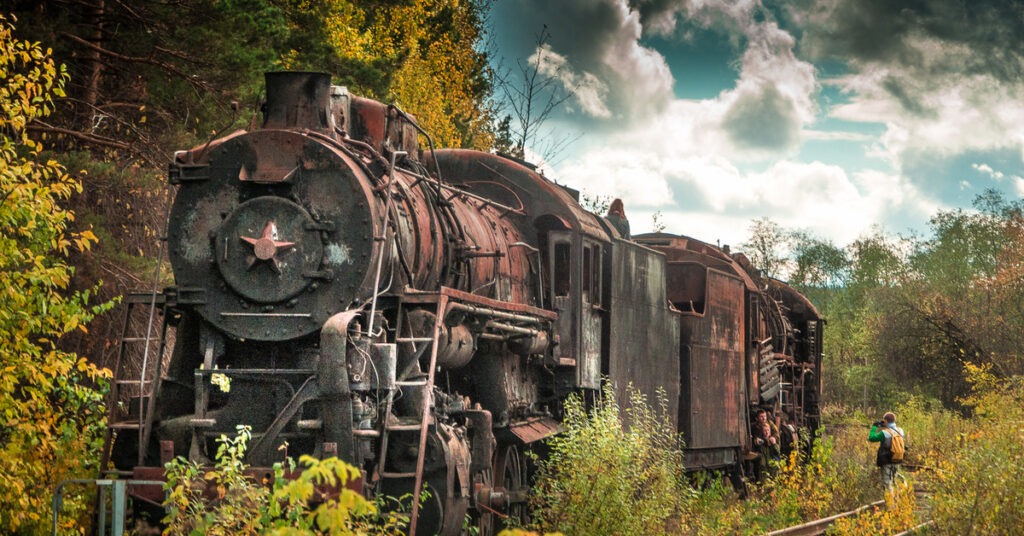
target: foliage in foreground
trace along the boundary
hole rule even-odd
[[[905,531],[918,524],[917,507],[913,486],[909,484],[898,482],[894,487],[893,493],[885,493],[885,506],[873,510],[865,511],[856,516],[839,519],[829,530],[828,534],[834,536],[875,536],[881,534],[897,534]]]
[[[775,468],[773,476],[760,486],[749,486],[750,496],[742,501],[722,474],[699,473],[693,480],[682,473],[682,445],[667,421],[649,407],[643,397],[632,392],[630,407],[623,412],[615,402],[613,394],[606,389],[603,398],[588,412],[578,397],[568,401],[563,434],[549,441],[550,457],[539,462],[540,469],[535,485],[534,530],[570,534],[680,534],[705,535],[760,534],[851,509],[882,497],[873,455],[869,457],[865,430],[850,428],[836,437],[820,436],[808,460],[799,459],[799,453]]]
[[[29,125],[53,111],[53,98],[62,96],[67,74],[50,58],[50,51],[13,37],[14,26],[0,14],[0,228],[0,412],[0,533],[44,533],[50,526],[50,502],[55,486],[64,479],[95,475],[95,462],[102,438],[104,380],[107,374],[73,353],[60,350],[56,341],[72,331],[85,329],[85,324],[109,306],[87,307],[90,292],[70,293],[66,291],[74,270],[65,261],[71,250],[87,250],[96,238],[89,232],[71,233],[67,230],[75,215],[61,206],[80,186],[59,164],[42,156],[43,146],[29,135]],[[87,504],[86,498],[71,491],[66,497],[61,532],[80,532],[79,520]]]
[[[685,529],[682,533],[702,536],[743,534],[757,535],[850,510],[866,502],[877,500],[881,495],[873,460],[867,462],[862,455],[866,436],[858,430],[846,430],[836,436],[824,436],[817,438],[810,458],[803,461],[795,451],[790,458],[774,466],[774,473],[762,485],[749,485],[749,497],[745,500],[738,499],[727,483],[720,480],[702,483],[700,494],[691,501],[681,523]]]
[[[960,443],[949,456],[937,460],[934,482],[934,517],[939,534],[968,534],[981,535],[1016,534],[1024,524],[1024,512],[1019,505],[1024,504],[1024,427],[1024,378],[1018,376],[1007,379],[998,379],[989,367],[966,365],[966,378],[972,386],[972,394],[961,401],[974,410],[974,419],[961,428],[946,431]]]
[[[671,525],[677,518],[687,498],[692,494],[684,481],[681,445],[664,415],[651,410],[643,396],[634,392],[630,396],[630,406],[623,412],[616,402],[614,392],[606,384],[603,396],[589,413],[578,396],[567,400],[563,433],[549,441],[551,452],[546,459],[540,461],[535,490],[534,510],[536,529],[548,532],[559,532],[569,535],[592,534],[666,534],[675,531]],[[631,424],[623,426],[624,417]]]
[[[564,434],[551,442],[551,457],[538,463],[542,469],[536,483],[535,533],[513,530],[503,534],[628,534],[755,535],[850,510],[883,497],[874,460],[875,445],[867,443],[866,415],[854,415],[852,425],[837,427],[832,435],[819,437],[808,460],[798,460],[797,455],[775,468],[775,474],[760,486],[751,486],[748,499],[742,501],[719,475],[701,475],[690,485],[682,478],[680,445],[668,426],[634,393],[629,410],[621,411],[608,391],[589,413],[578,398],[568,403]],[[924,478],[932,493],[933,534],[1013,534],[1024,521],[1017,506],[1024,498],[1024,439],[1019,422],[1024,421],[1024,383],[1019,378],[997,379],[988,368],[966,367],[974,395],[962,402],[975,410],[975,420],[963,419],[922,398],[912,398],[894,408],[910,439],[909,464],[926,468],[917,473],[902,470],[910,485],[898,485],[895,493],[885,497],[887,506],[834,525],[829,534],[845,536],[896,533],[920,523],[923,504],[918,504],[911,484]],[[287,485],[280,468],[272,492],[238,477],[244,438],[232,440],[223,439],[218,469],[203,476],[221,487],[217,499],[194,511],[179,510],[185,519],[211,515],[214,507],[237,524],[202,524],[202,531],[241,533],[270,532],[287,535],[325,529],[335,521],[303,508],[312,488],[311,476]],[[355,498],[343,506],[351,523],[369,522],[374,534],[400,529],[405,519],[392,517],[382,523]],[[194,493],[186,503],[200,504],[198,468],[186,464],[193,487],[177,495]],[[321,462],[316,472],[334,473],[341,481],[350,474]],[[620,423],[625,416],[633,424],[627,428]],[[243,520],[242,511],[255,512]]]
[[[305,468],[295,479],[286,478],[286,471],[293,474],[296,468],[293,461],[273,465],[273,482],[256,482],[245,474],[244,454],[252,432],[248,427],[240,426],[236,438],[220,436],[215,468],[207,471],[195,463],[178,458],[167,465],[166,531],[166,535],[251,535],[255,534],[296,535],[318,534],[345,535],[353,534],[376,535],[401,534],[409,519],[396,513],[382,513],[379,506],[345,486],[360,474],[357,469],[336,458],[321,460],[308,456],[302,456],[299,463]],[[326,488],[338,490],[337,496],[322,496],[318,490]]]

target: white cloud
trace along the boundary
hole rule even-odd
[[[769,217],[784,227],[805,229],[844,244],[869,231],[871,223],[882,220],[884,210],[896,207],[918,212],[919,204],[897,177],[867,173],[850,177],[842,168],[817,162],[803,163],[790,160],[804,135],[818,139],[865,139],[856,135],[802,131],[815,120],[818,85],[813,66],[795,57],[793,37],[773,22],[754,16],[760,1],[733,2],[708,1],[688,3],[690,16],[743,37],[748,46],[740,58],[740,76],[734,88],[724,90],[715,98],[700,100],[673,99],[659,113],[641,125],[627,126],[604,142],[557,169],[558,180],[589,192],[622,198],[638,233],[649,227],[651,214],[659,210],[669,232],[680,232],[705,241],[738,244],[746,239],[750,222],[757,217]],[[743,162],[761,167],[752,171],[736,166]]]
[[[559,169],[557,176],[560,181],[592,193],[621,197],[631,218],[638,217],[637,233],[650,226],[650,214],[660,211],[669,232],[683,233],[705,241],[738,244],[746,239],[750,220],[767,216],[786,228],[805,229],[843,245],[869,231],[872,224],[886,219],[887,214],[896,211],[925,220],[935,207],[915,188],[896,175],[873,171],[860,172],[850,176],[840,167],[817,162],[805,163],[783,159],[760,171],[746,172],[734,166],[729,158],[701,150],[706,146],[681,143],[669,150],[669,146],[648,144],[651,139],[634,132],[621,136],[611,147],[592,150]]]
[[[644,117],[661,110],[672,97],[674,78],[664,57],[658,52],[639,43],[642,33],[639,14],[631,9],[625,0],[614,0],[614,10],[617,14],[615,30],[606,42],[600,58],[604,65],[610,70],[609,77],[615,79],[629,109],[628,114],[635,114]]]
[[[910,156],[919,162],[962,154],[966,150],[1024,147],[1024,90],[980,69],[966,76],[950,68],[965,61],[972,49],[921,35],[889,36],[903,27],[898,24],[887,27],[887,35],[869,38],[856,33],[848,46],[868,47],[862,56],[848,56],[847,74],[823,81],[844,95],[829,111],[832,118],[885,125],[883,135],[830,131],[816,125],[821,86],[815,66],[796,54],[795,35],[773,20],[777,10],[765,8],[761,0],[571,0],[542,10],[561,13],[550,24],[568,21],[578,29],[568,41],[552,40],[551,57],[572,63],[572,75],[562,83],[585,86],[574,107],[616,128],[610,135],[595,129],[555,171],[553,178],[592,194],[622,197],[637,233],[649,228],[651,215],[659,210],[669,232],[683,233],[708,242],[739,244],[746,238],[751,220],[767,216],[786,228],[804,229],[844,245],[882,223],[898,232],[921,227],[938,209],[946,209],[925,180],[912,181],[906,174]],[[724,88],[713,98],[698,100],[677,99],[672,94],[674,79],[662,54],[640,43],[641,33],[670,36],[684,17],[689,27],[700,26],[724,33],[739,50],[736,85]],[[828,163],[796,161],[806,140],[857,142],[866,145],[867,164],[885,167],[852,172]],[[808,0],[810,11],[800,21],[801,36],[835,24],[824,2],[859,9],[853,0]],[[1015,170],[996,170],[979,162],[974,170],[994,180],[998,172],[1024,195],[1024,181]],[[899,45],[899,53],[886,46],[876,46],[872,39]],[[824,44],[807,42],[807,50]],[[954,182],[944,184],[945,191],[956,187]],[[570,122],[580,115],[556,120]]]
[[[1001,180],[1006,176],[1003,172],[994,170],[990,165],[974,163],[970,166],[974,169],[990,177],[997,180]]]
[[[832,141],[847,141],[864,143],[874,141],[876,137],[865,134],[846,131],[831,131],[811,129],[803,129],[802,134],[803,140]]]
[[[572,94],[575,100],[585,114],[595,117],[610,117],[611,113],[605,103],[608,87],[594,75],[588,72],[577,73],[565,57],[553,51],[549,44],[545,43],[536,49],[534,53],[528,59],[529,64],[536,66],[538,73],[558,81],[563,87],[565,91]]]
[[[950,158],[969,153],[1016,149],[1024,157],[1024,80],[1020,75],[1022,64],[1019,2],[961,2],[957,0],[936,0],[925,7],[889,2],[866,3],[853,0],[811,0],[789,10],[793,21],[803,28],[802,50],[816,58],[841,58],[848,72],[825,83],[840,87],[851,100],[832,109],[831,116],[845,120],[882,123],[887,127],[872,155],[886,159],[899,172],[913,160]],[[918,181],[946,180],[955,185],[959,178],[917,177]],[[877,31],[863,32],[863,28],[872,28]]]
[[[817,109],[816,99],[818,87],[814,66],[797,58],[794,52],[795,39],[774,22],[755,16],[763,8],[759,1],[727,2],[717,1],[693,2],[692,15],[708,17],[709,23],[731,27],[747,41],[747,47],[740,60],[740,74],[736,87],[721,94],[718,99],[728,108],[722,118],[722,127],[735,147],[746,157],[762,158],[789,154],[798,147],[801,129],[814,121]]]

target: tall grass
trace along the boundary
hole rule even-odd
[[[959,427],[947,429],[944,435],[958,445],[947,454],[935,460],[933,511],[937,534],[1003,535],[1018,534],[1024,524],[1024,446],[1024,378],[998,379],[988,368],[966,365],[965,373],[973,393],[961,402],[973,410],[975,418]]]
[[[588,412],[579,396],[567,400],[563,434],[549,441],[550,455],[538,462],[534,507],[535,529],[547,532],[560,532],[566,535],[653,535],[675,533],[679,529],[674,524],[693,491],[685,485],[681,444],[664,412],[652,410],[642,395],[631,391],[629,408],[622,410],[615,401],[614,392],[607,385],[597,405]],[[623,417],[631,424],[625,427]]]
[[[745,500],[740,500],[723,487],[702,490],[697,498],[691,501],[682,525],[687,528],[681,533],[701,536],[724,535],[757,535],[852,509],[866,502],[877,500],[883,496],[871,457],[871,466],[865,464],[862,443],[866,442],[866,432],[862,435],[859,429],[843,428],[834,436],[819,436],[811,455],[804,461],[797,452],[775,468],[775,474],[760,486],[751,487],[750,496]]]

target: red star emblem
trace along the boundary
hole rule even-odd
[[[278,231],[275,222],[268,221],[263,231],[262,236],[258,238],[254,238],[242,236],[241,240],[253,246],[253,255],[249,257],[249,269],[251,269],[258,260],[269,261],[275,272],[281,273],[278,263],[277,255],[280,250],[284,248],[291,248],[295,242],[278,241]]]

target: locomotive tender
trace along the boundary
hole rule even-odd
[[[246,462],[266,468],[287,454],[335,455],[362,469],[361,491],[399,496],[429,484],[433,497],[413,511],[414,533],[457,534],[469,512],[487,533],[494,528],[493,512],[523,516],[529,489],[525,450],[558,431],[561,403],[572,392],[597,392],[607,377],[623,396],[628,383],[652,399],[659,388],[667,395],[669,416],[685,436],[687,468],[736,469],[749,445],[749,414],[757,406],[789,411],[800,426],[817,428],[822,318],[805,298],[781,282],[759,277],[742,256],[683,236],[653,233],[622,240],[608,221],[580,207],[575,192],[545,179],[526,164],[484,152],[418,147],[428,136],[402,111],[331,85],[326,73],[268,73],[263,125],[175,154],[169,181],[177,186],[166,240],[176,285],[153,297],[176,335],[170,358],[142,372],[134,415],[121,414],[112,403],[110,456],[118,469],[137,478],[160,478],[163,464],[175,455],[206,462],[215,452],[215,439],[244,423],[254,429]],[[159,489],[137,488],[137,500],[160,501]]]

